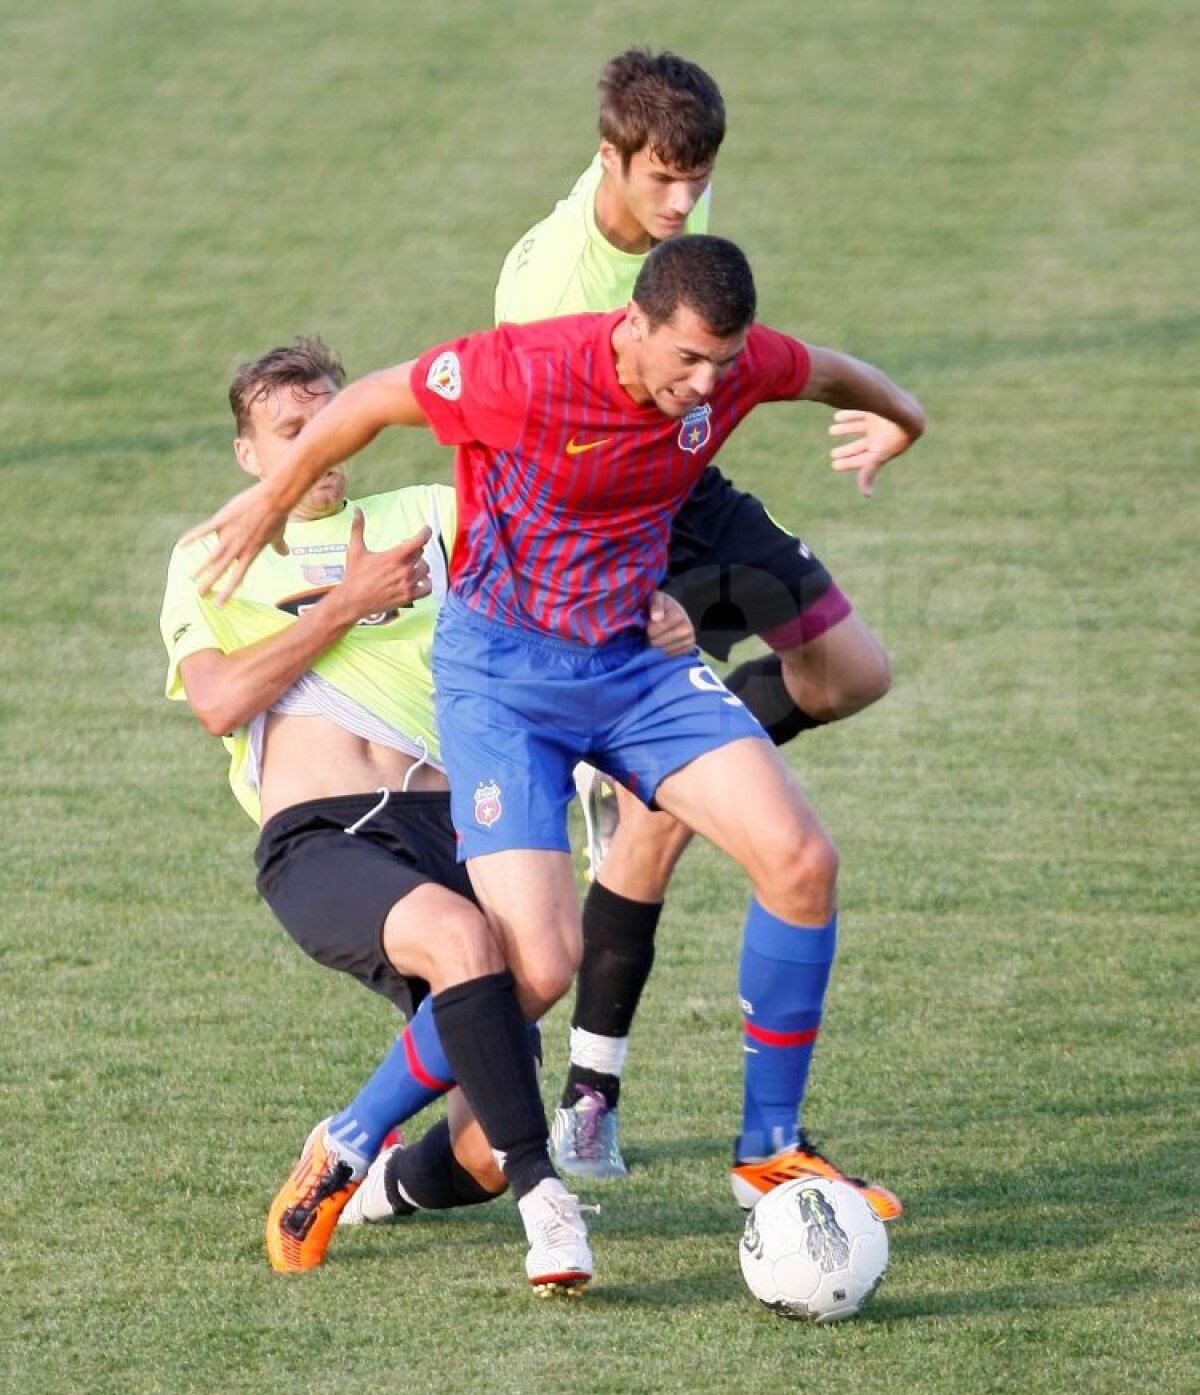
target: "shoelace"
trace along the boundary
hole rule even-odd
[[[343,1189],[353,1179],[353,1169],[346,1163],[340,1160],[321,1174],[310,1189],[288,1212],[283,1219],[283,1227],[301,1238],[305,1236],[317,1217],[321,1203],[330,1196]]]
[[[603,1151],[602,1126],[609,1112],[607,1100],[601,1092],[582,1084],[576,1084],[575,1089],[580,1098],[576,1111],[576,1151],[582,1159],[597,1159]]]
[[[847,1175],[823,1153],[801,1129],[796,1146],[796,1152],[814,1157],[827,1166],[852,1185],[865,1188],[869,1185],[864,1179]]]
[[[582,1212],[600,1214],[600,1204],[581,1204],[573,1194],[547,1196],[544,1201],[550,1213],[539,1217],[538,1227],[544,1238],[552,1244],[586,1239],[587,1231],[582,1219]]]

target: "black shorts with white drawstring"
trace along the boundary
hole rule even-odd
[[[431,882],[475,901],[466,870],[456,861],[456,838],[450,815],[449,794],[442,791],[365,793],[306,801],[279,811],[264,825],[255,854],[258,890],[293,939],[316,963],[351,975],[392,1002],[408,1017],[429,990],[424,980],[402,976],[389,961],[383,947],[384,922],[394,906],[416,888]]]

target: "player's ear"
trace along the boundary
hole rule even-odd
[[[240,436],[234,439],[234,450],[239,466],[247,473],[257,479],[261,479],[262,471],[255,450],[253,441],[250,437]]]
[[[607,140],[602,140],[599,148],[602,166],[606,173],[618,177],[623,171],[623,163],[621,155],[613,143]]]
[[[635,341],[641,341],[646,337],[647,323],[645,313],[635,300],[630,300],[626,310],[626,322],[628,326],[630,337]]]

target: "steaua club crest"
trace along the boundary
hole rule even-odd
[[[492,781],[486,784],[480,783],[476,788],[474,797],[475,820],[485,828],[489,828],[498,822],[502,814],[501,792],[500,787]]]
[[[710,404],[704,404],[687,413],[681,423],[678,438],[678,444],[683,450],[695,454],[707,444],[711,436],[711,420],[712,408]]]

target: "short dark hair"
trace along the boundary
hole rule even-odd
[[[601,136],[620,152],[624,170],[628,170],[633,155],[646,147],[665,164],[688,172],[713,162],[725,135],[726,120],[724,102],[716,82],[699,66],[668,51],[655,56],[645,49],[632,48],[608,61],[599,80],[600,105],[599,128]]]
[[[290,387],[303,390],[320,381],[329,380],[339,391],[345,381],[345,371],[339,356],[317,336],[298,336],[293,345],[276,347],[258,358],[240,366],[229,388],[229,400],[239,436],[245,433],[249,425],[251,408],[258,400],[283,387]]]
[[[756,288],[747,258],[735,244],[721,237],[695,234],[679,236],[660,243],[649,253],[635,284],[632,297],[647,317],[651,330],[669,321],[682,305],[694,311],[716,337],[727,338],[742,332],[753,323],[756,311]]]

